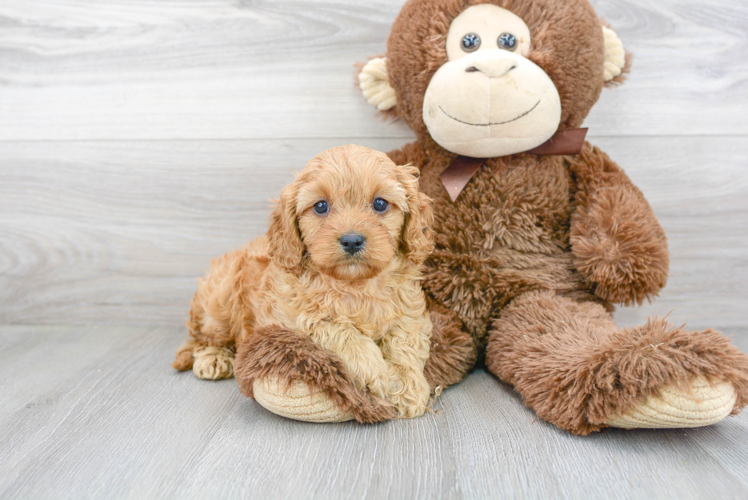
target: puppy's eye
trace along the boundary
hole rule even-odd
[[[329,206],[328,201],[324,200],[320,200],[313,206],[314,212],[319,215],[324,215],[328,213],[329,211]]]
[[[510,33],[504,33],[499,36],[497,43],[499,48],[510,51],[514,51],[517,45],[517,41],[515,36]]]
[[[474,52],[479,48],[481,44],[481,40],[478,35],[473,33],[469,33],[464,36],[461,42],[461,47],[463,51],[468,52]]]
[[[375,199],[372,205],[374,211],[381,214],[386,212],[388,208],[389,204],[387,201],[381,198],[376,198],[378,199]]]

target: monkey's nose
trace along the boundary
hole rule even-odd
[[[509,59],[495,59],[491,58],[473,62],[473,63],[464,70],[467,72],[481,72],[490,78],[496,78],[501,77],[517,67],[516,61]]]
[[[350,232],[340,237],[340,243],[345,252],[351,255],[355,254],[362,250],[365,244],[366,240],[364,236],[358,233]]]

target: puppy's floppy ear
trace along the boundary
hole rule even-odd
[[[407,194],[408,213],[406,214],[403,232],[402,241],[406,257],[414,263],[420,265],[426,259],[433,249],[434,245],[432,228],[433,222],[433,213],[429,197],[419,191],[417,176],[419,172],[417,168],[410,165],[398,167],[400,171],[398,175],[400,183],[405,187]]]
[[[269,253],[272,260],[288,272],[299,276],[301,272],[301,264],[304,251],[304,247],[297,223],[296,206],[296,195],[298,190],[297,181],[283,189],[276,207],[271,215],[267,234],[269,245]]]

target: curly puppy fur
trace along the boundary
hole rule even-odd
[[[431,227],[433,218],[428,198],[419,192],[416,168],[396,165],[385,155],[356,145],[331,149],[314,158],[291,185],[285,187],[272,215],[267,237],[254,240],[249,246],[214,260],[209,277],[201,281],[192,303],[189,325],[191,338],[178,352],[174,367],[181,369],[192,367],[198,377],[212,379],[230,377],[233,373],[232,347],[246,339],[240,384],[249,395],[255,378],[269,372],[272,344],[268,344],[270,338],[285,339],[277,349],[296,349],[285,370],[275,367],[288,380],[296,375],[327,392],[342,409],[367,401],[366,407],[379,410],[353,412],[359,421],[374,421],[390,414],[382,400],[390,401],[401,419],[419,416],[426,411],[430,390],[423,371],[429,354],[431,326],[420,282],[420,266],[433,247]],[[356,254],[346,253],[340,237],[354,233],[365,237],[365,244]],[[377,197],[388,201],[387,211],[377,214],[371,206]],[[320,200],[327,200],[329,211],[321,215],[313,209]],[[309,342],[287,340],[295,333],[307,336]],[[351,400],[353,387],[365,394]],[[322,349],[305,352],[313,343]]]
[[[748,358],[715,331],[690,332],[653,318],[644,326],[619,330],[609,316],[614,304],[637,304],[656,296],[667,280],[669,260],[666,236],[645,198],[620,168],[603,152],[587,143],[579,155],[541,156],[525,153],[487,159],[453,204],[439,177],[457,155],[435,144],[423,120],[424,94],[434,74],[447,61],[446,38],[452,20],[470,5],[491,3],[509,10],[523,19],[531,31],[532,44],[528,58],[546,71],[560,94],[562,109],[560,131],[579,127],[605,87],[621,83],[630,67],[630,56],[623,73],[607,85],[603,78],[604,42],[601,22],[588,0],[408,0],[395,21],[387,45],[388,80],[396,92],[397,104],[389,113],[402,119],[415,133],[418,141],[388,154],[398,164],[410,163],[421,169],[420,187],[434,202],[435,251],[425,262],[423,286],[431,302],[452,313],[434,321],[434,336],[463,328],[472,335],[489,370],[516,387],[528,405],[547,421],[579,435],[596,430],[663,385],[682,384],[701,375],[713,381],[729,380],[738,394],[735,411],[748,404]],[[477,359],[472,353],[464,360],[452,359],[457,364]]]

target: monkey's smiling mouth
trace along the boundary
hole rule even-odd
[[[439,109],[449,118],[460,123],[472,126],[484,127],[488,126],[499,125],[510,123],[516,121],[532,112],[536,107],[540,104],[541,100],[538,100],[536,104],[526,111],[516,117],[512,119],[500,122],[491,122],[484,124],[479,124],[467,122],[459,119],[453,116],[448,113],[439,105]]]

